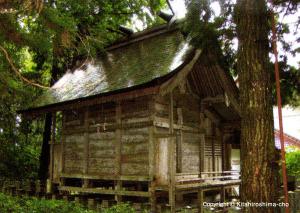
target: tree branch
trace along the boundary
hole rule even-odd
[[[16,68],[11,59],[8,53],[5,48],[0,45],[0,48],[4,54],[5,57],[7,61],[10,65],[12,69],[20,79],[28,84],[41,88],[45,89],[50,87],[45,86],[35,82],[30,81],[30,80],[23,76],[22,75],[18,69]]]
[[[169,0],[166,0],[166,1],[168,5],[168,6],[173,14],[174,16],[175,14],[175,13]]]

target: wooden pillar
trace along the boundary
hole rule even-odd
[[[175,213],[176,209],[175,202],[175,183],[176,163],[176,147],[174,135],[174,126],[173,128],[174,120],[174,113],[173,92],[170,92],[169,112],[169,127],[170,139],[168,145],[169,152],[168,159],[169,164],[168,168],[169,174],[169,204],[171,208],[171,213]]]
[[[222,144],[223,137],[222,136],[222,132],[219,126],[219,122],[216,126],[216,138],[218,146],[219,147],[221,148],[221,155],[220,157],[218,153],[217,160],[217,162],[216,167],[218,172],[222,171],[222,158],[223,153]],[[221,162],[218,161],[220,161],[221,159]]]
[[[53,173],[54,161],[53,163],[54,159],[53,160],[54,152],[54,147],[56,131],[56,112],[55,112],[53,113],[52,114],[52,124],[51,133],[50,150],[50,160],[49,169],[50,177],[49,177],[52,183],[53,179]]]
[[[177,167],[176,168],[176,172],[181,173],[182,171],[182,151],[183,133],[183,121],[182,108],[178,108],[177,110],[178,118],[178,125],[180,125],[179,135],[176,146],[176,153],[177,159],[176,163]]]
[[[61,161],[60,163],[61,173],[64,173],[65,169],[65,141],[66,137],[65,136],[65,132],[66,115],[64,111],[62,113],[62,128],[61,132],[62,136],[61,137]],[[63,182],[61,178],[60,181],[60,185],[62,186],[64,182],[64,180]]]
[[[220,190],[220,196],[221,194],[220,198],[221,200],[220,199],[221,203],[224,203],[225,201],[225,188],[223,185]]]
[[[121,104],[122,103],[118,102],[116,104],[116,133],[115,148],[115,152],[116,156],[115,163],[116,175],[117,179],[115,185],[115,189],[118,191],[120,191],[122,187],[122,183],[120,179],[121,173],[121,127]],[[120,195],[115,195],[115,199],[118,203],[122,202],[122,196]]]
[[[199,177],[202,178],[202,176],[201,172],[204,172],[206,168],[205,161],[205,149],[206,137],[205,139],[206,132],[206,128],[205,116],[203,112],[203,107],[201,107],[201,111],[199,116],[200,118],[200,125],[199,127],[202,132],[203,132],[200,136],[200,144],[199,161],[200,159],[199,170],[200,172]]]
[[[87,106],[84,112],[84,163],[83,172],[86,176],[88,174],[89,160],[89,109]],[[83,179],[83,183],[82,187],[87,188],[89,184],[89,181],[87,179]]]
[[[204,195],[204,191],[201,189],[199,189],[198,192],[198,213],[203,213],[204,212],[203,209]]]
[[[202,174],[201,176],[201,172],[204,172],[205,170],[205,134],[201,134],[200,137],[200,149],[199,156],[200,154],[199,159],[200,160],[199,167],[199,176],[201,179]]]
[[[156,200],[155,187],[155,183],[156,182],[152,181],[150,182],[148,188],[149,186],[150,198],[149,196],[150,207],[150,211],[151,213],[155,213],[156,211]]]
[[[225,171],[226,169],[226,165],[225,158],[226,154],[225,151],[226,153],[225,147],[226,149],[225,144],[226,141],[225,140],[223,131],[221,131],[221,147],[222,151],[221,149],[222,153],[221,151],[222,156],[221,154],[222,162],[222,171]]]
[[[215,142],[216,142],[215,140],[217,139],[216,134],[216,127],[214,123],[211,124],[212,128],[211,140],[212,150],[212,171],[216,171],[216,165],[215,167],[216,161],[215,156],[216,158],[215,151]],[[214,173],[213,177],[215,175]]]
[[[227,158],[228,162],[227,163],[227,168],[228,166],[227,170],[231,170],[231,159],[232,145],[231,144],[227,144],[227,149],[226,150],[227,154]]]
[[[153,126],[149,128],[149,173],[150,181],[148,187],[150,194],[150,199],[149,197],[151,212],[156,212],[156,203],[155,184],[154,176],[155,168],[155,143],[154,130],[154,126]]]
[[[156,143],[156,139],[154,135],[155,133],[155,128],[153,124],[149,129],[149,173],[150,181],[148,185],[148,189],[150,194],[149,200],[150,206],[150,211],[151,213],[155,213],[156,211],[156,193],[155,174],[156,162],[155,158],[156,154],[155,150]],[[155,97],[151,97],[149,101],[150,120],[153,121],[155,120],[155,113],[156,113],[155,109],[155,105],[156,101]]]

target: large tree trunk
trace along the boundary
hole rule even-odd
[[[273,130],[272,95],[270,76],[269,57],[268,34],[269,30],[268,21],[268,14],[265,0],[238,0],[235,9],[235,19],[237,26],[237,34],[239,42],[238,55],[238,69],[240,85],[240,99],[242,115],[241,130],[241,170],[242,174],[241,195],[241,200],[245,202],[276,202],[275,190],[276,186],[275,181],[276,174],[275,155],[275,148]],[[276,210],[272,207],[257,207],[255,208],[247,208],[246,211],[253,212],[273,212]]]

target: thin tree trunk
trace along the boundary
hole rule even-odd
[[[47,113],[45,117],[44,128],[43,138],[41,154],[40,155],[40,160],[39,173],[38,175],[40,180],[45,180],[48,178],[49,174],[50,153],[50,147],[49,142],[51,138],[51,131],[52,117],[51,113]]]
[[[241,200],[245,202],[270,202],[275,203],[276,199],[275,192],[277,195],[275,180],[276,176],[275,149],[273,129],[272,92],[271,88],[269,60],[268,54],[269,52],[268,34],[269,30],[268,21],[268,14],[265,0],[238,0],[235,9],[235,21],[237,25],[237,34],[239,42],[238,55],[238,69],[240,85],[240,99],[242,115],[241,130],[241,170],[242,174],[241,195]],[[254,207],[243,209],[247,212],[274,212],[276,208],[270,207]]]

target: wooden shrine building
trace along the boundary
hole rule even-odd
[[[216,55],[210,50],[201,50],[194,48],[176,26],[163,25],[131,35],[107,48],[105,54],[96,60],[86,61],[73,70],[68,72],[40,98],[34,107],[22,111],[23,115],[35,116],[47,113],[53,113],[53,120],[50,161],[50,180],[62,192],[90,193],[105,197],[110,197],[118,202],[132,199],[136,199],[150,204],[152,212],[156,212],[156,206],[167,204],[173,213],[179,205],[193,205],[193,201],[203,202],[203,191],[220,188],[222,197],[226,188],[239,184],[239,175],[230,175],[230,148],[239,144],[239,132],[240,120],[238,102],[238,90],[228,71],[223,69]]]

